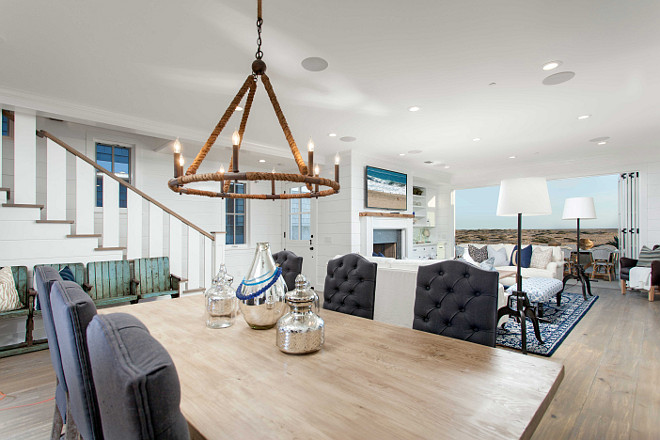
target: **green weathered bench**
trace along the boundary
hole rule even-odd
[[[26,328],[26,335],[24,341],[16,344],[0,347],[0,357],[3,357],[26,352],[33,350],[32,332],[34,327],[33,320],[34,303],[36,292],[28,287],[28,270],[26,266],[12,266],[11,268],[14,281],[19,297],[23,307],[15,310],[0,312],[0,320],[18,318],[25,318]]]
[[[52,267],[59,272],[68,266],[72,272],[74,276],[74,281],[82,287],[85,292],[89,293],[93,286],[87,282],[85,266],[83,263],[57,263],[53,264],[47,264],[35,265],[34,269],[44,266]]]
[[[94,301],[97,307],[102,307],[129,302],[133,303],[137,302],[138,296],[133,293],[131,270],[131,265],[129,261],[125,260],[118,260],[116,261],[109,261],[91,262],[87,264],[87,281],[92,287],[88,293]]]
[[[133,271],[133,278],[135,279],[134,292],[140,299],[164,295],[169,295],[173,298],[179,297],[179,287],[182,279],[174,275],[170,274],[169,257],[159,257],[157,258],[146,258],[136,259],[132,261]]]

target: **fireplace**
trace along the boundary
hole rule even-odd
[[[401,245],[402,229],[373,229],[373,254],[390,258],[402,259]]]

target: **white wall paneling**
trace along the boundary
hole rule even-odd
[[[157,206],[149,202],[149,257],[159,257],[163,256],[163,210]]]
[[[104,173],[103,178],[103,238],[102,236],[103,247],[115,247],[119,246],[119,183]]]
[[[66,220],[66,159],[67,151],[48,138],[46,144],[47,171],[46,172],[47,183],[46,188],[46,207],[48,220]]]
[[[14,185],[12,198],[14,203],[21,204],[36,204],[36,116],[33,114],[23,113],[19,111],[15,111],[14,132]]]
[[[77,234],[94,234],[94,213],[96,189],[95,169],[76,156],[76,192],[75,225]]]
[[[214,275],[212,271],[213,268],[212,263],[212,240],[204,236],[203,235],[204,255],[204,271],[203,286],[208,288],[211,284],[211,281]]]
[[[182,277],[183,273],[183,268],[182,261],[183,257],[182,250],[182,231],[183,223],[175,217],[170,216],[169,229],[169,249],[170,271],[173,274]]]
[[[134,192],[129,190],[127,193],[127,259],[142,258],[142,246],[143,214],[142,216],[143,201],[142,197],[138,195]]]
[[[0,135],[0,187],[3,187],[3,157],[4,153],[3,146],[4,137],[1,132]],[[0,106],[0,115],[1,113],[2,108]]]
[[[188,289],[196,289],[200,287],[200,234],[195,230],[189,227],[188,228],[188,272],[187,276],[188,282]]]

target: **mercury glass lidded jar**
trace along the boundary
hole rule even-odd
[[[237,302],[236,293],[231,285],[233,281],[233,277],[227,274],[226,265],[221,264],[217,275],[212,281],[212,285],[205,292],[206,316],[206,325],[210,328],[223,328],[231,326],[234,323],[237,312]]]
[[[319,296],[312,290],[307,288],[306,278],[300,273],[295,279],[296,289],[286,294],[286,302],[290,307],[290,311],[278,320],[276,342],[279,349],[285,353],[298,354],[311,353],[319,350],[324,342],[324,331],[325,325],[323,320],[315,311]]]
[[[269,243],[260,241],[257,245],[254,258],[247,275],[242,281],[236,292],[239,302],[239,308],[247,324],[254,329],[267,329],[273,327],[288,308],[285,302],[286,284],[281,274],[281,268],[276,265],[271,253]]]

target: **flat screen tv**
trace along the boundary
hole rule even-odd
[[[369,208],[393,210],[407,210],[407,175],[405,174],[379,168],[368,166],[366,168],[366,207]]]

